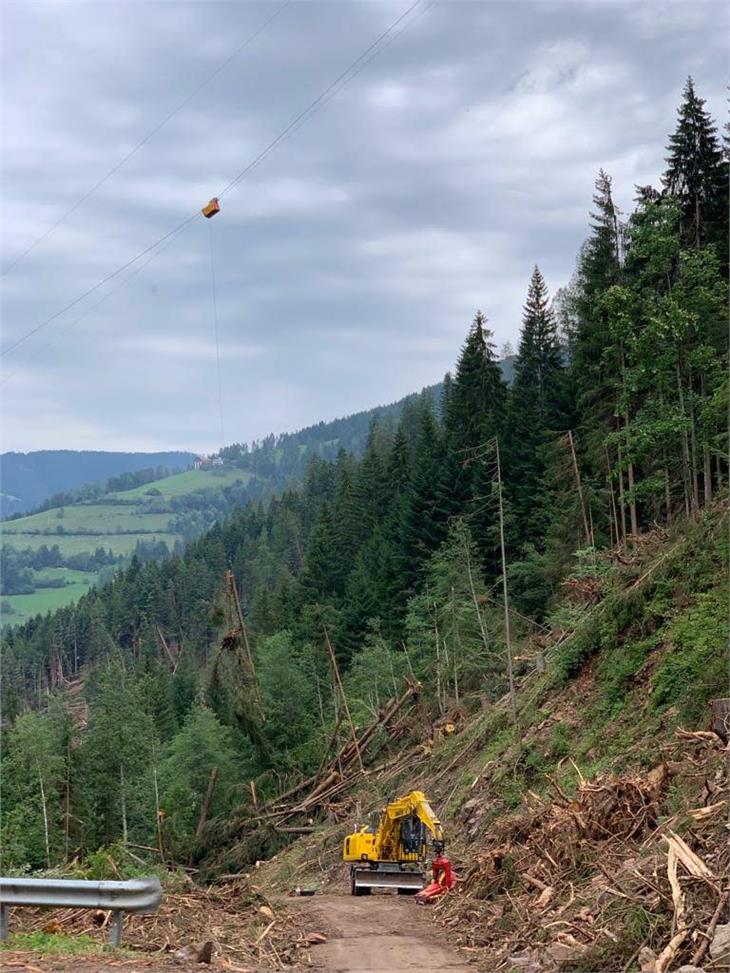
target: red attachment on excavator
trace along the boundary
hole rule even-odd
[[[415,902],[422,904],[427,903],[444,894],[453,888],[457,882],[457,878],[452,869],[451,861],[439,852],[432,864],[433,881],[415,896]]]

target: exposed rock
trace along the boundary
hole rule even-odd
[[[173,955],[173,959],[180,964],[187,963],[209,964],[212,959],[214,947],[212,941],[208,941],[197,946],[185,946],[174,951]]]
[[[710,955],[714,961],[730,957],[730,924],[718,924],[715,929],[713,938],[709,948]]]
[[[654,950],[648,947],[642,947],[639,952],[638,959],[641,973],[655,973],[657,956]]]
[[[511,967],[524,973],[542,973],[543,968],[539,961],[536,950],[528,947],[520,952],[510,955],[508,961]]]
[[[197,951],[196,962],[201,963],[208,964],[211,962],[213,954],[213,941],[207,941],[199,947]]]

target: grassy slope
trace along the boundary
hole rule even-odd
[[[250,474],[237,470],[215,472],[203,470],[192,470],[155,481],[127,491],[108,494],[106,498],[109,502],[81,503],[42,512],[4,524],[2,530],[3,542],[15,548],[23,548],[57,544],[64,555],[93,550],[100,546],[122,555],[134,549],[137,540],[146,536],[167,540],[171,546],[177,537],[167,530],[172,514],[152,512],[149,508],[162,501],[201,490],[223,488],[238,481],[246,483],[250,478]],[[151,489],[159,492],[150,495]]]
[[[215,470],[202,470],[190,470],[117,494],[110,494],[110,498],[133,499],[137,498],[144,499],[150,489],[155,488],[159,490],[164,498],[180,496],[202,489],[218,489],[229,486],[236,482],[248,483],[251,477],[247,471],[219,469]]]
[[[444,901],[437,912],[488,968],[510,969],[506,954],[534,948],[573,954],[557,966],[566,970],[621,969],[643,943],[661,951],[671,936],[671,891],[666,880],[666,846],[648,830],[630,841],[571,841],[556,869],[540,852],[553,848],[560,831],[553,824],[567,814],[552,780],[568,798],[576,793],[581,778],[603,784],[614,775],[645,775],[664,760],[671,770],[658,798],[656,826],[668,821],[719,874],[730,867],[721,834],[727,810],[702,825],[688,826],[687,810],[730,796],[726,764],[710,744],[704,751],[675,737],[677,727],[707,729],[709,699],[728,694],[728,528],[726,508],[671,540],[650,539],[629,565],[617,565],[604,577],[604,596],[565,637],[553,631],[554,647],[548,650],[545,673],[523,672],[519,678],[519,730],[512,727],[506,700],[468,719],[458,733],[441,741],[415,736],[394,764],[338,798],[341,823],[328,822],[267,862],[261,879],[277,887],[334,882],[344,891],[347,872],[340,862],[341,839],[354,824],[397,794],[419,787],[430,796],[447,827],[450,854],[465,881],[460,895]],[[620,888],[632,883],[631,900],[605,893],[607,878],[600,868],[625,862],[629,873]],[[691,887],[694,922],[706,926],[716,901],[707,888]],[[555,887],[548,906],[535,905],[540,891],[520,878],[528,872]],[[661,902],[630,868],[647,875],[661,888]],[[605,909],[613,938],[597,937]],[[579,946],[562,944],[558,933],[568,928]],[[531,644],[525,639],[514,655],[529,653]],[[686,944],[681,954],[687,962],[696,945]],[[717,789],[708,797],[703,789],[705,778]],[[224,864],[235,866],[235,847]]]
[[[67,583],[64,587],[54,588],[40,588],[30,594],[3,596],[1,600],[3,605],[2,624],[18,625],[38,614],[42,614],[76,601],[89,590],[96,580],[96,574],[65,568],[47,568],[34,574],[36,578],[63,578]],[[6,605],[10,606],[10,611],[6,611]]]
[[[131,554],[139,541],[163,540],[171,550],[179,536],[169,530],[170,513],[154,513],[149,508],[168,500],[201,490],[223,488],[237,482],[247,483],[251,474],[238,470],[191,470],[152,482],[131,490],[108,494],[105,503],[82,503],[52,509],[2,524],[2,544],[19,549],[57,546],[64,556],[96,551],[100,547],[119,555]],[[2,624],[21,624],[30,617],[76,602],[97,580],[96,574],[62,569],[46,569],[36,577],[53,577],[62,571],[70,583],[61,588],[40,589],[31,594],[7,596],[2,599],[12,605],[13,613],[3,613]],[[159,491],[150,496],[150,490]]]

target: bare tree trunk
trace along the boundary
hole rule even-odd
[[[126,796],[125,777],[123,764],[120,764],[120,793],[121,801],[122,823],[122,840],[125,846],[128,842],[128,830],[127,819]]]
[[[634,491],[635,484],[634,475],[634,467],[633,460],[629,458],[627,463],[628,485],[630,496],[629,505],[631,525],[631,532],[635,537],[638,533],[638,524],[636,503]],[[627,437],[627,450],[629,446],[628,438],[629,436],[629,422],[628,415],[626,412],[624,416],[625,429]]]
[[[511,650],[511,641],[506,559],[504,533],[504,524],[503,501],[501,469],[498,439],[495,437],[499,499],[500,546],[501,550],[504,612],[505,642],[511,712],[514,725],[517,726],[516,698]]]
[[[251,650],[246,626],[243,618],[240,599],[233,571],[227,571],[226,576],[226,582],[235,610],[243,644],[245,662],[251,680],[254,698],[262,721],[265,719],[259,685],[253,657]]]
[[[198,823],[196,830],[196,839],[199,839],[205,826],[216,783],[218,772],[218,767],[214,766],[211,771],[205,796],[202,805]]]
[[[158,848],[160,856],[160,861],[164,863],[164,850],[161,823],[161,814],[157,770],[156,764],[153,767],[153,776],[155,799],[156,823],[156,831],[158,844]]]
[[[49,827],[47,809],[47,804],[42,773],[39,764],[38,771],[44,826],[44,835],[47,866],[50,870],[51,865],[50,852]]]
[[[316,673],[314,675],[317,695],[320,718],[323,734],[326,730],[326,724],[324,712],[323,703],[319,680],[319,679]]]
[[[391,679],[393,690],[393,695],[397,696],[399,691],[399,687],[396,680],[392,657],[391,648],[389,642],[383,639],[383,644],[386,650],[391,675]]]
[[[468,580],[482,640],[487,656],[489,652],[489,640],[487,631],[477,597],[474,581],[467,537],[464,534],[464,547]]]
[[[624,396],[624,407],[623,416],[626,439],[627,461],[628,486],[630,498],[629,502],[629,506],[631,525],[631,532],[635,537],[638,533],[638,525],[636,503],[634,491],[635,484],[634,465],[631,452],[630,441],[630,425],[628,399],[626,385],[626,376],[625,355],[623,345],[621,345],[621,354],[622,383]]]
[[[342,682],[333,647],[326,626],[323,622],[323,629],[331,662],[344,707],[351,729],[352,737],[361,771],[364,770],[360,750],[357,739],[357,735]]]
[[[619,523],[612,477],[610,459],[607,446],[604,447],[605,452],[610,501],[609,514],[609,522],[612,547],[614,543],[614,532],[615,534],[615,544],[618,548],[620,544]]]
[[[444,712],[446,711],[448,698],[448,686],[450,665],[448,644],[445,635],[441,639],[442,650],[443,676],[442,684],[443,688],[443,706]]]
[[[666,512],[665,517],[667,525],[671,525],[672,519],[671,484],[669,470],[669,463],[666,444],[662,444],[662,461],[663,465],[662,470],[664,481],[664,499]],[[662,413],[665,414],[665,407],[664,392],[660,388],[660,405]]]
[[[699,475],[697,459],[696,428],[696,423],[694,403],[694,391],[692,374],[690,369],[689,378],[689,395],[690,443],[691,468],[692,482],[692,508],[694,513],[699,512]]]
[[[586,544],[591,547],[593,546],[593,540],[592,533],[589,526],[584,499],[580,474],[572,431],[568,430],[568,439],[570,447],[578,494],[581,510],[586,540]]]
[[[444,714],[443,693],[443,669],[441,655],[441,640],[438,626],[437,609],[435,601],[433,604],[433,617],[436,657],[436,679],[437,701],[440,714]]]
[[[686,420],[686,415],[684,403],[684,393],[683,389],[679,361],[676,364],[676,373],[678,393],[680,408],[680,413],[682,420],[682,458],[683,480],[685,507],[685,512],[688,517],[690,513],[690,495],[689,476],[690,460],[688,439],[685,420]]]
[[[452,585],[451,590],[452,635],[453,653],[453,671],[454,685],[455,701],[458,706],[459,702],[459,690],[458,675],[457,658],[460,653],[456,651],[460,646],[460,641],[458,635],[458,629],[456,623],[456,612],[455,591]]]
[[[706,507],[710,505],[712,501],[713,495],[712,472],[711,467],[711,456],[709,446],[707,442],[703,441],[702,447],[703,455],[703,475],[704,497],[704,503]],[[704,373],[700,377],[700,393],[703,400],[706,396],[706,379]]]
[[[620,439],[617,442],[618,466],[618,482],[621,534],[622,542],[626,543],[627,536],[626,513],[623,484],[622,452],[621,448]]]
[[[66,765],[65,794],[64,807],[64,860],[68,863],[69,851],[70,819],[70,775],[71,745],[70,736],[67,742]]]

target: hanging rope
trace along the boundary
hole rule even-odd
[[[213,237],[213,223],[211,219],[209,226],[210,261],[211,277],[211,288],[214,330],[216,353],[216,362],[219,406],[220,424],[220,441],[222,447],[225,443],[224,426],[224,417],[221,370],[217,305],[215,267]]]

